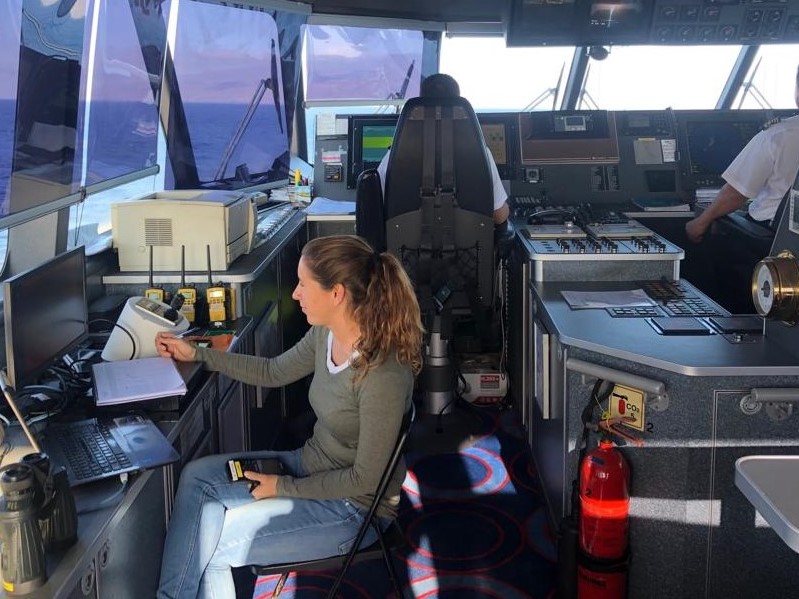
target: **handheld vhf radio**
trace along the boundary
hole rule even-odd
[[[206,299],[208,307],[208,316],[210,322],[223,322],[227,320],[226,303],[226,290],[222,283],[213,284],[212,278],[210,245],[207,245],[208,279],[209,286],[206,290]]]

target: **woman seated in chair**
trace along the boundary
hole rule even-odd
[[[317,419],[312,436],[301,449],[285,452],[263,451],[249,453],[247,457],[277,457],[283,466],[283,475],[244,473],[255,485],[250,491],[247,482],[230,482],[226,470],[227,455],[207,456],[189,463],[182,472],[164,549],[158,598],[235,597],[231,568],[252,564],[273,564],[345,554],[356,535],[396,441],[404,415],[411,402],[415,375],[421,368],[422,326],[415,294],[406,273],[393,255],[375,253],[365,241],[352,235],[316,238],[304,246],[298,266],[298,283],[293,295],[312,327],[299,343],[278,357],[268,359],[201,348],[162,332],[155,340],[160,355],[182,361],[201,361],[206,368],[254,386],[279,387],[313,374],[308,397]],[[400,465],[378,511],[379,517],[394,518],[406,469]],[[375,533],[370,529],[364,544],[375,542]]]

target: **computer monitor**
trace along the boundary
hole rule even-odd
[[[521,159],[524,165],[547,164],[614,164],[619,162],[619,148],[614,113],[606,111],[550,111],[545,112],[519,112],[519,139]]]
[[[365,169],[376,168],[391,146],[399,115],[354,115],[349,117],[348,128],[347,173],[347,187],[353,190],[356,186],[357,178]]]
[[[86,297],[85,252],[82,246],[73,250],[63,253],[44,263],[3,281],[3,292],[5,328],[6,366],[9,383],[17,389],[32,383],[58,360],[88,339],[88,321]]]
[[[725,183],[721,176],[731,162],[761,128],[765,120],[765,115],[760,111],[749,112],[741,111],[731,111],[716,115],[685,113],[680,117],[683,127],[686,153],[684,186],[690,189],[722,187]]]

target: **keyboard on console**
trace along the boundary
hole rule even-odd
[[[270,240],[291,217],[297,210],[293,204],[285,204],[259,212],[255,235],[255,239],[252,245],[253,249]]]
[[[665,315],[657,306],[632,306],[630,307],[613,307],[605,308],[613,318],[636,318],[657,317]]]
[[[685,284],[679,281],[661,279],[654,281],[641,281],[640,285],[647,295],[658,303],[658,307],[668,316],[676,317],[691,316],[725,316],[725,314],[714,307],[708,302],[694,292]]]
[[[653,300],[662,302],[674,300],[679,300],[687,298],[695,298],[698,296],[688,289],[686,285],[679,281],[661,279],[653,281],[641,281],[640,286]]]

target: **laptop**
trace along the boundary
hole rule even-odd
[[[53,464],[65,466],[71,487],[165,465],[179,461],[180,455],[152,420],[139,415],[124,415],[117,417],[103,417],[63,423],[50,423],[38,436],[42,450],[48,454]]]

